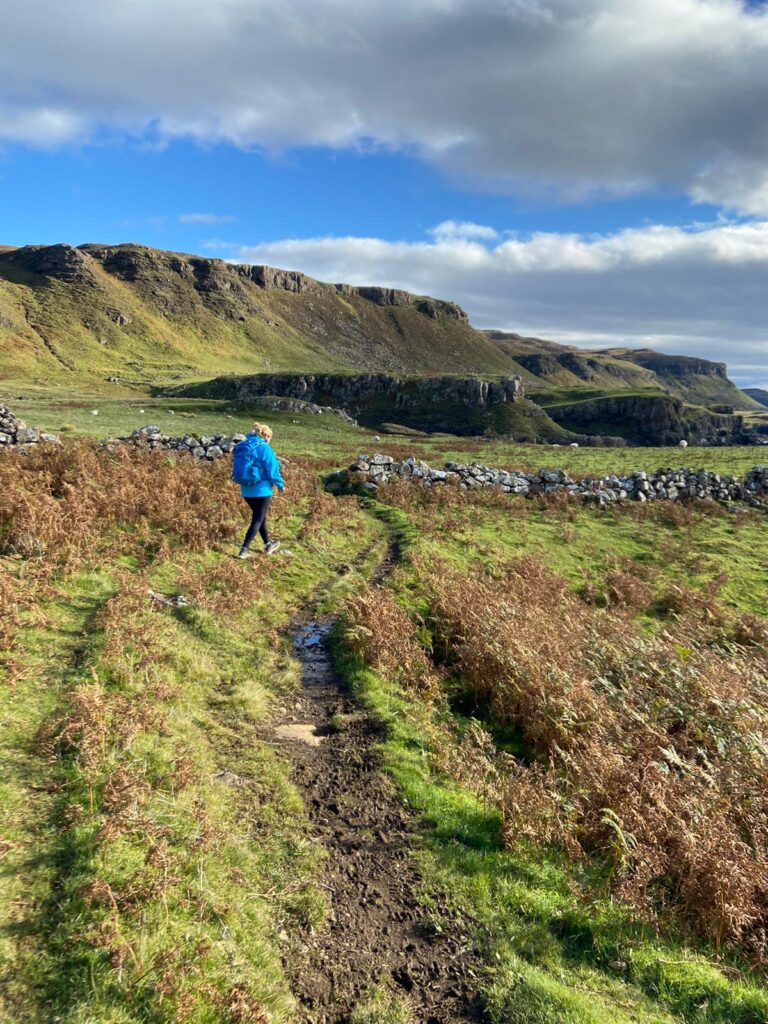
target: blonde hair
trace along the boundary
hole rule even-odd
[[[273,434],[272,428],[265,424],[256,422],[252,425],[251,432],[252,433],[259,436],[268,442]]]

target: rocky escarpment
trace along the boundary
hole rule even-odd
[[[408,378],[379,374],[346,375],[340,374],[310,375],[298,374],[260,374],[239,379],[235,396],[240,400],[248,400],[265,394],[282,395],[313,401],[330,399],[332,404],[350,407],[362,406],[373,398],[389,397],[396,407],[405,409],[428,403],[450,402],[472,409],[481,409],[491,405],[520,401],[523,396],[522,381],[516,376],[497,381],[472,377],[466,378],[442,377]]]
[[[356,286],[321,282],[303,273],[264,265],[234,264],[223,260],[168,252],[131,244],[112,246],[85,244],[75,251],[97,260],[107,272],[132,283],[147,274],[170,274],[189,279],[197,290],[205,292],[223,291],[245,294],[243,286],[247,281],[264,290],[307,295],[358,296],[377,305],[411,308],[434,319],[440,316],[466,323],[468,319],[465,311],[455,303],[415,295],[403,290],[372,286]]]
[[[2,265],[8,271],[38,275],[43,278],[55,279],[70,284],[94,284],[94,262],[89,254],[67,244],[55,244],[49,246],[33,245],[5,251],[0,254]]]
[[[618,434],[635,444],[668,445],[684,440],[695,443],[723,444],[744,443],[744,417],[737,415],[723,415],[701,409],[686,407],[680,399],[665,395],[618,395],[613,397],[546,407],[551,419],[569,429],[589,432]]]
[[[727,380],[727,367],[725,363],[716,362],[696,357],[669,355],[648,349],[630,351],[618,357],[645,368],[662,377],[673,377],[681,381],[700,376],[712,376]]]
[[[603,384],[607,378],[615,378],[619,383],[624,380],[626,373],[619,364],[590,355],[567,350],[560,352],[545,351],[516,355],[516,361],[532,374],[545,380],[556,380],[563,370],[585,384]]]
[[[743,501],[752,506],[762,506],[768,495],[768,466],[756,466],[741,478],[688,468],[659,470],[655,473],[641,472],[574,479],[561,469],[545,469],[532,473],[488,467],[480,464],[465,464],[449,461],[441,468],[433,468],[427,463],[411,457],[399,462],[387,455],[377,454],[370,456],[361,454],[346,472],[351,483],[372,491],[394,480],[418,483],[429,487],[454,486],[464,491],[491,488],[519,497],[547,496],[563,493],[571,497],[602,504],[630,500],[642,502],[662,500],[690,500]],[[328,483],[331,490],[341,489],[343,483],[337,477]]]
[[[425,433],[449,433],[461,436],[500,436],[527,443],[562,443],[575,442],[597,446],[620,446],[626,443],[623,438],[574,433],[556,424],[541,407],[525,399],[521,379],[516,376],[490,380],[479,377],[402,377],[372,372],[368,374],[261,374],[244,377],[223,377],[198,384],[165,389],[160,393],[182,397],[216,398],[263,405],[264,396],[275,395],[345,409],[362,425],[384,430],[384,424],[395,425],[399,431],[410,430]]]
[[[504,410],[523,401],[522,383],[518,377],[490,380],[474,377],[450,377],[446,376],[415,378],[373,373],[352,375],[334,374],[263,374],[241,378],[234,383],[234,398],[241,402],[260,401],[263,395],[279,395],[345,409],[364,425],[377,426],[385,422],[396,422],[412,429],[460,434],[481,434],[493,428],[498,433],[507,433],[503,427]]]
[[[45,380],[70,385],[96,381],[120,386],[161,386],[226,373],[241,374],[295,370],[309,373],[366,371],[396,374],[440,374],[448,367],[453,374],[506,375],[518,371],[514,363],[468,323],[466,313],[455,303],[387,287],[324,283],[295,270],[245,265],[131,244],[111,245],[88,243],[82,246],[59,245],[0,248],[0,374],[15,386]]]

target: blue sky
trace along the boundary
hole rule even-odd
[[[387,0],[165,0],[135,0],[119,6],[91,0],[9,0],[0,41],[0,243],[133,242],[231,259],[288,266],[328,279],[404,287],[461,302],[477,326],[495,326],[587,346],[643,345],[727,361],[738,382],[768,385],[768,17],[765,4],[729,0]]]
[[[152,246],[196,252],[208,248],[211,241],[227,243],[232,247],[279,239],[335,235],[373,236],[394,241],[423,239],[431,227],[446,220],[474,222],[525,235],[535,231],[601,233],[652,223],[687,224],[693,219],[712,221],[718,213],[712,205],[693,205],[686,196],[656,193],[587,203],[549,202],[473,190],[469,181],[462,188],[437,169],[406,155],[301,149],[278,155],[237,149],[227,143],[208,148],[192,142],[177,142],[156,149],[126,141],[52,151],[13,147],[0,152],[0,210],[2,214],[2,245],[138,241]],[[178,218],[197,212],[221,218],[220,223],[183,222]]]

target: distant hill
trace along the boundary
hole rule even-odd
[[[455,304],[388,288],[324,284],[300,273],[261,266],[244,266],[130,244],[112,246],[89,244],[76,248],[65,245],[0,248],[0,380],[42,387],[85,386],[102,388],[176,383],[220,374],[284,371],[382,371],[400,373],[515,374],[518,368],[501,348],[470,326],[463,310]]]
[[[738,421],[708,419],[711,413],[765,408],[729,381],[724,363],[617,348],[592,351],[510,333],[473,330],[464,311],[455,303],[385,287],[322,283],[302,273],[263,266],[241,265],[134,244],[0,247],[0,387],[9,394],[18,389],[128,393],[137,389],[196,387],[213,378],[296,372],[307,374],[387,374],[405,378],[446,376],[491,380],[520,375],[536,407],[526,402],[469,416],[449,401],[441,413],[442,428],[464,432],[485,429],[553,439],[566,432],[619,435],[634,440],[644,436],[648,408],[669,436],[700,437],[719,430],[734,434]],[[413,413],[411,427],[425,426],[436,409]],[[386,421],[403,422],[395,408],[381,411]],[[681,412],[674,403],[707,408]],[[661,397],[666,401],[649,405],[641,399]]]
[[[589,350],[495,330],[485,330],[483,334],[498,345],[507,356],[523,368],[526,381],[534,399],[536,390],[590,390],[596,393],[629,390],[643,394],[650,389],[667,393],[689,404],[713,408],[729,406],[738,411],[756,410],[760,406],[749,393],[740,391],[728,377],[726,364],[692,357],[666,355],[649,349],[616,348]]]
[[[747,388],[742,390],[746,395],[761,406],[764,407],[768,407],[768,390],[757,388]]]

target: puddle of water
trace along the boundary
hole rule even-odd
[[[331,624],[312,620],[302,625],[295,630],[293,637],[294,648],[301,663],[302,671],[302,681],[304,686],[319,686],[332,684],[335,678],[330,659],[325,643]]]
[[[299,641],[304,648],[308,648],[316,646],[322,643],[322,637],[318,632],[306,637]]]

